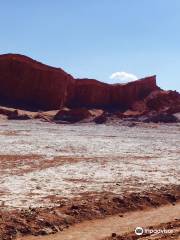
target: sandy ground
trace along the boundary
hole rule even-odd
[[[180,203],[174,206],[170,205],[163,206],[156,209],[149,209],[144,211],[140,211],[130,212],[125,214],[121,217],[117,215],[103,219],[96,220],[92,221],[84,221],[83,223],[77,224],[62,232],[58,233],[54,235],[38,237],[33,236],[23,237],[18,238],[18,240],[77,240],[101,240],[115,232],[118,235],[122,235],[129,232],[134,231],[137,227],[141,227],[144,229],[152,229],[153,226],[157,226],[159,223],[163,223],[172,222],[179,217],[180,209]],[[175,228],[173,231],[170,227],[170,232],[168,232],[169,236],[174,233],[175,235]],[[179,220],[179,235],[180,233],[180,218]],[[158,230],[163,228],[159,226]],[[144,235],[142,234],[141,238]]]

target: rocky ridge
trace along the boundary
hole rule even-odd
[[[180,94],[175,91],[165,91],[159,88],[156,83],[156,76],[152,76],[124,84],[109,84],[98,81],[94,79],[76,79],[72,76],[61,69],[48,66],[23,55],[15,54],[5,54],[0,56],[0,107],[0,114],[7,115],[9,119],[14,119],[23,120],[37,118],[60,123],[72,123],[84,120],[89,121],[93,121],[97,123],[104,123],[109,119],[113,118],[127,120],[133,120],[147,122],[177,122],[178,120],[173,114],[180,112]]]

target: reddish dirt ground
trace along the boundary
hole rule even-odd
[[[80,198],[76,198],[69,200],[65,202],[59,200],[59,206],[48,208],[32,208],[21,210],[5,211],[1,211],[0,231],[1,235],[0,234],[2,240],[14,238],[20,234],[24,235],[44,235],[57,232],[66,228],[76,223],[82,222],[86,220],[101,219],[111,215],[119,214],[122,215],[127,212],[131,211],[142,210],[148,208],[153,208],[157,209],[157,207],[171,203],[172,209],[178,202],[180,198],[180,191],[179,187],[171,187],[169,188],[163,188],[157,192],[145,193],[141,193],[137,194],[133,193],[126,196],[103,193],[99,194],[100,195],[95,194],[87,195]]]
[[[152,208],[140,211],[129,212],[122,215],[116,215],[102,219],[91,221],[85,221],[79,224],[76,224],[68,229],[56,234],[47,236],[38,236],[38,240],[93,240],[122,240],[122,239],[126,240],[139,239],[141,236],[141,239],[177,239],[180,232],[180,219],[177,219],[178,213],[180,210],[180,204],[176,204],[172,209],[172,205],[166,205],[158,208],[152,209]],[[135,230],[137,226],[141,226],[144,230],[143,234],[139,236],[135,234]],[[21,237],[17,240],[37,240],[37,237],[29,236]],[[161,230],[166,233],[156,233]],[[111,237],[103,237],[110,234],[111,233]]]

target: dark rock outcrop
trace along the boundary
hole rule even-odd
[[[32,118],[27,114],[24,113],[24,114],[20,112],[17,110],[14,111],[10,114],[8,115],[8,119],[15,120],[28,120]]]
[[[178,92],[174,91],[164,91],[160,90],[162,91],[155,91],[151,92],[147,98],[145,99],[145,103],[149,110],[153,110],[162,112],[162,111],[173,114],[173,113],[180,112],[180,95]]]
[[[63,109],[58,112],[54,117],[54,119],[56,122],[60,120],[61,121],[63,121],[73,123],[80,121],[89,117],[91,117],[91,114],[89,110],[85,108],[77,108],[73,109]]]
[[[97,124],[102,124],[106,122],[107,120],[107,115],[104,113],[99,116],[95,117],[94,122]]]
[[[144,116],[141,118],[138,119],[141,120],[143,122],[147,123],[151,122],[156,123],[174,123],[178,122],[178,118],[175,115],[166,113],[155,113],[151,115]]]

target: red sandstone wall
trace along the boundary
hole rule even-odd
[[[16,105],[26,105],[44,109],[57,109],[67,101],[67,91],[72,94],[72,90],[74,81],[73,77],[66,73],[61,69],[50,67],[46,65],[40,63],[22,55],[7,54],[0,56],[0,97],[1,101],[12,103]]]
[[[17,107],[28,106],[33,106],[33,108],[46,110],[47,109],[58,109],[62,106],[79,107],[100,108],[113,107],[128,107],[135,101],[143,98],[153,91],[157,89],[155,76],[149,77],[133,82],[125,84],[119,84],[111,85],[91,79],[75,79],[61,69],[48,66],[24,56],[16,54],[7,54],[3,55],[0,55],[0,102],[11,103]]]
[[[98,81],[93,79],[76,79],[74,91],[74,97],[71,103],[70,102],[70,106],[75,107],[97,107],[95,108],[106,107],[110,102],[110,85]]]
[[[140,100],[144,98],[150,93],[153,91],[158,89],[157,85],[156,84],[156,76],[151,76],[136,81],[125,84],[120,84],[112,85],[111,92],[111,104],[115,106],[122,106],[123,108],[123,104],[126,107],[130,106],[134,101]]]
[[[72,106],[76,106],[81,107],[83,106],[92,108],[93,107],[101,108],[106,107],[120,107],[125,108],[130,106],[134,101],[143,99],[145,97],[150,93],[158,88],[156,84],[156,76],[153,76],[145,78],[136,81],[125,84],[108,84],[100,82],[96,80],[90,79],[77,79],[75,85],[74,98],[72,102]]]

